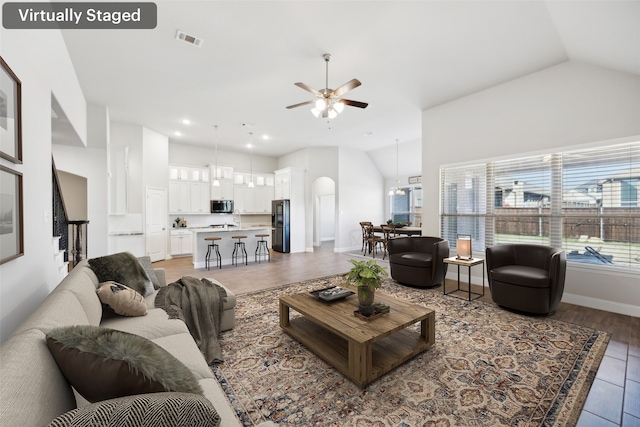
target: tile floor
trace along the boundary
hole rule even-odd
[[[616,341],[610,341],[576,427],[612,427],[616,426],[629,427],[640,427],[640,348]]]

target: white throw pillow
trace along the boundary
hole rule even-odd
[[[147,307],[142,294],[122,284],[112,281],[108,281],[100,284],[97,293],[99,298],[102,303],[107,305],[112,308],[115,313],[125,316],[141,316],[146,315]]]

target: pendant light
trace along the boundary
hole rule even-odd
[[[398,195],[405,195],[405,191],[401,188],[399,186],[399,141],[400,140],[396,139],[396,183],[395,192],[393,186],[390,190],[388,194],[389,196]]]
[[[215,130],[215,163],[214,176],[214,180],[212,184],[212,186],[219,187],[220,183],[218,177],[219,174],[218,169],[218,141],[217,130],[218,126],[216,125],[214,126]]]
[[[253,144],[252,133],[249,133],[250,137],[249,149],[250,151],[250,180],[248,184],[249,189],[254,187],[253,177],[252,158],[252,150]]]

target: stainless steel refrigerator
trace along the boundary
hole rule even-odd
[[[285,199],[283,200],[272,200],[272,246],[273,250],[284,253],[290,253],[290,200]]]

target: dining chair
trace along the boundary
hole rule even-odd
[[[361,251],[365,254],[366,254],[368,243],[369,231],[367,228],[368,226],[372,226],[372,222],[364,221],[359,223],[361,227],[362,235],[362,247]]]
[[[387,254],[388,254],[388,243],[391,238],[396,237],[396,227],[392,225],[381,225],[382,230],[383,234],[382,238],[383,240],[382,245],[383,243],[383,260],[385,259]]]
[[[377,251],[379,246],[385,247],[385,241],[384,236],[379,235],[375,234],[374,230],[374,226],[371,224],[366,226],[367,240],[367,248],[369,253],[375,258]],[[386,249],[385,252],[386,255]]]

